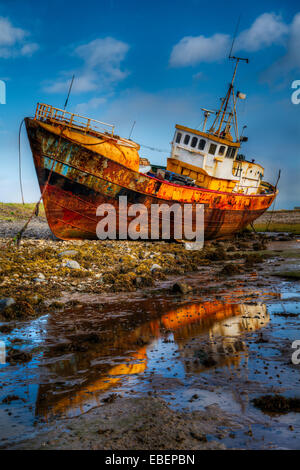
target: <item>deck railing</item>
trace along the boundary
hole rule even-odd
[[[53,107],[53,106],[41,103],[38,103],[36,108],[35,119],[41,121],[62,124],[69,127],[81,130],[85,133],[94,133],[92,132],[114,135],[114,125],[106,123],[89,118],[61,109]]]

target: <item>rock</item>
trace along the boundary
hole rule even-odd
[[[206,259],[208,259],[212,261],[223,261],[227,259],[227,255],[223,247],[219,247],[212,251],[211,251],[206,254]]]
[[[12,298],[3,298],[5,299],[0,299],[0,311],[6,309],[6,308],[11,306],[15,304],[16,303],[14,299]]]
[[[251,254],[246,254],[245,261],[245,265],[252,266],[255,264],[261,263],[264,261],[265,257],[262,255],[254,253],[249,253]]]
[[[103,399],[102,401],[105,403],[113,403],[116,399],[120,397],[120,395],[116,393],[111,393],[111,394],[104,398]]]
[[[2,401],[2,403],[6,404],[10,404],[12,401],[16,401],[20,400],[20,397],[17,395],[9,395],[5,397]]]
[[[199,441],[206,442],[207,442],[207,438],[205,434],[197,431],[192,430],[190,433],[193,439],[195,439]]]
[[[34,282],[44,282],[46,278],[45,278],[44,274],[40,273],[39,272],[36,278],[34,278]]]
[[[160,269],[162,269],[160,265],[156,264],[153,264],[150,269],[150,270],[153,274],[154,272]]]
[[[141,276],[137,276],[135,279],[135,285],[137,286],[141,286],[143,282],[143,281]]]
[[[81,269],[81,267],[77,261],[73,260],[65,260],[64,264],[63,262],[63,267],[66,267],[70,269]]]
[[[227,275],[229,276],[241,273],[241,268],[239,265],[231,263],[229,263],[225,265],[220,272],[221,275],[227,276]]]
[[[79,253],[78,252],[77,250],[66,250],[64,251],[59,253],[58,256],[60,257],[75,256]]]
[[[29,352],[12,349],[8,352],[8,362],[13,363],[20,363],[29,362],[32,358],[32,354]]]
[[[255,406],[263,411],[272,412],[282,413],[293,412],[300,412],[300,397],[285,397],[276,393],[275,395],[266,395],[253,399],[252,401]]]
[[[255,251],[259,251],[264,250],[266,249],[266,245],[262,242],[255,242],[252,247],[253,247],[254,252]]]
[[[192,291],[192,287],[187,284],[183,282],[176,282],[172,287],[172,292],[177,293],[186,294]]]

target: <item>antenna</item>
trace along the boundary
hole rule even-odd
[[[232,42],[230,51],[228,57],[229,59],[238,60],[238,61],[241,60],[245,61],[247,64],[249,61],[249,59],[248,58],[244,58],[233,56],[232,57],[232,53],[235,42],[237,35],[240,23],[241,17],[241,15],[239,15],[236,26]]]
[[[228,58],[231,59],[232,57],[231,53],[232,55],[233,47],[235,42],[239,27],[241,16],[242,15],[239,15],[236,26],[235,31],[234,33],[232,42],[231,47]]]
[[[64,110],[66,109],[68,102],[71,91],[73,84],[75,76],[74,74],[72,77],[72,78],[69,89],[66,101],[65,100]]]
[[[204,112],[204,121],[202,131],[205,132],[205,130],[206,124],[208,119],[211,114],[215,114],[217,112],[203,108],[199,108]]]

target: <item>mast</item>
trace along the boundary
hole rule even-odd
[[[209,110],[205,108],[200,108],[204,113],[204,119],[202,131],[205,132],[206,126],[207,121],[209,117],[211,114],[215,114],[215,111]]]
[[[222,99],[220,108],[217,113],[214,121],[209,131],[210,132],[218,136],[220,136],[223,123],[227,124],[222,132],[229,133],[230,131],[232,117],[236,135],[236,139],[239,140],[236,110],[236,100],[234,90],[234,82],[236,77],[238,65],[240,61],[244,61],[247,63],[250,61],[246,58],[237,57],[229,55],[229,60],[234,60],[236,61],[232,78],[227,92],[225,98]],[[228,111],[229,106],[231,96],[232,100],[233,107],[232,111]],[[228,118],[226,122],[226,115],[228,115]]]

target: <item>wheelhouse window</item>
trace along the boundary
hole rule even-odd
[[[217,145],[215,144],[210,144],[209,150],[208,153],[212,155],[215,155],[217,147]]]
[[[196,147],[198,140],[196,137],[193,137],[191,143],[191,147],[194,148]]]
[[[234,147],[228,147],[226,154],[226,158],[230,158],[233,159],[235,155],[236,151],[236,148]]]
[[[199,151],[200,150],[204,150],[206,143],[207,142],[203,139],[200,139],[198,146]]]
[[[218,154],[221,156],[223,156],[225,152],[226,147],[224,146],[220,146]]]
[[[190,135],[186,134],[184,140],[184,144],[187,145],[189,144],[190,139]]]
[[[180,143],[181,142],[182,134],[181,133],[177,133],[176,139],[176,143]]]

